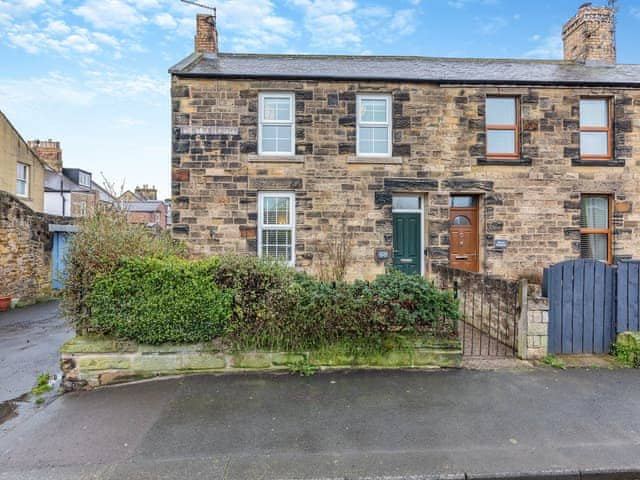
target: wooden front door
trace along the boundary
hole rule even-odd
[[[420,274],[421,270],[420,263],[421,259],[420,250],[421,246],[420,217],[420,213],[393,213],[393,264],[395,268],[407,274]]]
[[[475,272],[479,272],[478,209],[476,196],[456,196],[451,198],[450,219],[450,265],[455,268]]]

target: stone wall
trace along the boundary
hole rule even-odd
[[[4,192],[0,192],[0,278],[2,282],[0,286],[0,295],[11,295],[13,299],[32,299],[45,294],[51,290],[51,255],[53,240],[53,233],[49,232],[49,224],[70,224],[70,218],[58,217],[35,212],[19,200]]]
[[[494,277],[452,268],[441,264],[432,264],[432,278],[436,286],[444,290],[450,290],[454,292],[459,301],[460,308],[464,315],[464,323],[486,334],[495,340],[493,349],[489,350],[489,345],[467,345],[466,355],[495,354],[507,352],[502,347],[498,347],[498,342],[522,357],[526,354],[519,345],[519,339],[523,332],[519,329],[521,310],[521,286],[519,282],[498,277]],[[466,338],[469,332],[464,332]],[[466,328],[463,324],[459,328]]]
[[[40,212],[44,211],[44,182],[45,172],[43,164],[7,118],[0,111],[0,190],[16,196],[17,164],[19,162],[29,166],[28,196],[21,197],[21,201],[33,209]]]
[[[640,257],[640,243],[636,241],[640,226],[640,210],[634,207],[640,200],[640,170],[633,151],[640,146],[640,95],[637,90],[598,88],[456,86],[412,83],[324,81],[287,81],[179,78],[172,77],[173,132],[172,181],[173,236],[185,240],[194,256],[209,255],[226,251],[256,254],[257,193],[262,190],[291,191],[296,193],[296,265],[315,272],[322,257],[318,245],[334,235],[340,222],[345,222],[352,239],[352,257],[348,270],[348,278],[370,278],[383,271],[384,265],[374,260],[374,250],[392,247],[391,195],[402,192],[422,194],[425,201],[425,263],[447,263],[449,254],[449,199],[451,194],[478,194],[480,209],[480,272],[507,277],[541,276],[544,266],[579,256],[580,196],[587,193],[610,194],[615,199],[613,252],[616,258]],[[388,93],[393,97],[393,158],[387,163],[361,163],[356,156],[356,93]],[[288,159],[257,156],[258,94],[270,90],[295,92],[296,156]],[[586,163],[579,158],[579,103],[581,96],[604,95],[613,97],[615,116],[615,157],[611,162]],[[492,94],[516,95],[521,99],[521,159],[498,162],[485,158],[485,98]],[[495,239],[508,240],[507,249],[496,248]]]
[[[528,296],[527,315],[528,324],[527,327],[527,359],[534,359],[540,358],[548,353],[548,334],[549,312],[549,307],[547,298],[536,296]]]
[[[257,370],[266,371],[291,370],[300,365],[315,369],[340,368],[415,368],[460,367],[462,358],[459,342],[448,340],[415,340],[413,348],[368,355],[358,357],[329,349],[321,351],[286,352],[268,352],[264,351],[246,352],[239,351],[229,352],[221,351],[211,344],[169,345],[140,345],[130,342],[103,337],[79,336],[65,343],[61,349],[61,361],[64,377],[63,383],[65,390],[76,390],[141,379],[155,376],[194,373],[227,373]]]

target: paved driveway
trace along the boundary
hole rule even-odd
[[[13,399],[29,391],[34,385],[36,378],[40,373],[47,372],[53,374],[59,372],[59,355],[58,350],[61,344],[74,334],[66,325],[59,312],[58,302],[47,302],[0,313],[0,402]]]
[[[312,376],[241,374],[226,376],[193,376],[122,386],[63,396],[0,438],[0,478],[50,478],[159,479],[220,478],[239,479],[344,478],[472,473],[605,468],[640,468],[640,370],[557,370],[546,368],[517,371],[436,371],[323,373]]]

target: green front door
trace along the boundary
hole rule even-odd
[[[420,213],[393,213],[393,265],[401,271],[408,274],[420,274],[421,270],[420,261],[421,261],[420,248],[421,244],[420,221]]]

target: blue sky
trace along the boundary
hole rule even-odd
[[[61,140],[65,166],[85,168],[129,187],[144,183],[155,184],[164,198],[170,195],[170,109],[168,68],[192,51],[196,9],[177,0],[0,0],[0,106],[24,137]],[[583,0],[221,0],[216,1],[221,50],[228,52],[387,54],[470,57],[561,58],[561,25],[573,15]],[[619,0],[618,31],[618,62],[640,63],[637,32],[640,27],[640,0]]]

